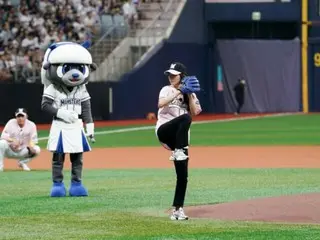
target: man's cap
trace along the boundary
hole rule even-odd
[[[184,74],[186,75],[187,70],[185,66],[181,63],[177,62],[171,64],[169,69],[164,72],[165,75],[169,75],[170,74],[175,75]]]
[[[27,113],[26,109],[22,108],[18,108],[15,113],[16,118],[19,114],[20,115],[26,116],[27,114]]]

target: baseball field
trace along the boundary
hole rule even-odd
[[[89,191],[89,196],[84,198],[50,198],[51,180],[51,155],[45,149],[48,133],[47,126],[40,126],[39,134],[42,153],[29,164],[32,172],[22,172],[18,168],[15,160],[5,160],[5,171],[0,174],[0,239],[78,239],[150,239],[154,240],[177,239],[320,239],[320,133],[320,114],[267,115],[234,116],[230,115],[201,117],[196,119],[191,128],[190,169],[185,211],[191,220],[181,222],[168,220],[174,191],[175,175],[173,164],[169,160],[170,152],[161,147],[155,137],[153,121],[136,122],[96,123],[96,141],[92,151],[84,155],[84,167],[83,182]],[[68,157],[65,164],[65,183],[68,189],[70,183],[70,165]]]

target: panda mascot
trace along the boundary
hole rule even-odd
[[[85,42],[81,44],[70,42],[58,42],[50,45],[45,53],[42,65],[41,74],[41,79],[44,89],[41,106],[42,110],[48,114],[53,118],[50,130],[47,148],[52,154],[52,179],[53,183],[50,195],[52,197],[66,197],[66,189],[63,180],[63,170],[65,154],[69,153],[71,164],[71,184],[69,190],[69,196],[75,197],[88,196],[88,192],[86,188],[82,183],[83,159],[83,153],[91,150],[88,139],[94,144],[94,125],[91,110],[90,96],[86,88],[86,83],[88,83],[90,72],[95,70],[96,66],[93,62],[90,52],[86,49],[90,47],[90,42]],[[84,130],[84,122],[86,129],[86,134]]]

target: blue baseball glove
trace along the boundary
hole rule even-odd
[[[185,94],[190,94],[195,92],[199,92],[201,90],[200,85],[198,79],[194,76],[187,76],[183,78],[181,82],[181,87],[179,88],[182,93]]]

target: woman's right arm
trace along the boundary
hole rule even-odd
[[[173,101],[181,92],[179,90],[172,92],[171,91],[169,92],[167,88],[163,88],[160,92],[159,96],[158,107],[159,108],[161,108],[167,105]]]

